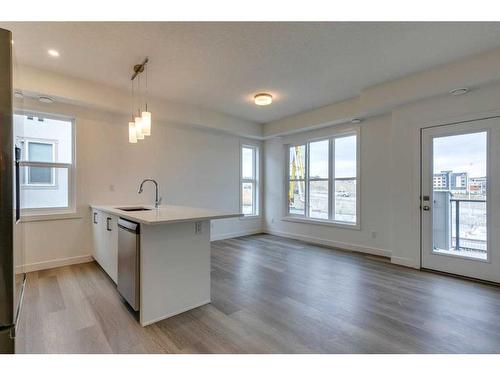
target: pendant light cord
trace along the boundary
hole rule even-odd
[[[145,110],[147,113],[148,109],[148,68],[146,65],[145,70],[146,70],[145,73],[146,73],[145,78]]]
[[[131,80],[131,89],[132,93],[131,106],[131,111],[132,121],[134,121],[134,110],[135,104],[134,87],[134,82],[135,81]]]
[[[141,80],[140,74],[137,76],[138,84],[138,117],[141,117],[141,91],[140,86],[141,88],[140,82],[140,78]]]

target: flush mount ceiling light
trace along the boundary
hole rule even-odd
[[[59,57],[60,55],[58,51],[53,49],[50,49],[47,51],[50,56],[55,57]]]
[[[362,122],[364,120],[361,118],[353,118],[352,120],[351,118],[351,123],[354,124],[358,124]]]
[[[128,123],[129,133],[129,143],[137,143],[138,140],[143,140],[147,136],[151,136],[151,113],[148,109],[148,86],[147,71],[146,67],[149,60],[146,56],[144,61],[140,64],[135,65],[133,69],[134,72],[131,78],[132,86],[132,102],[133,106],[132,111],[132,120]],[[141,94],[141,74],[146,70],[145,79],[145,88]],[[137,88],[135,91],[135,82],[137,82]],[[135,108],[137,108],[137,112],[135,112]]]
[[[18,99],[23,99],[24,97],[25,96],[21,93],[23,92],[17,91],[14,92],[14,97]]]
[[[259,93],[254,96],[254,101],[256,105],[263,106],[269,105],[272,103],[273,99],[272,95],[267,93]]]
[[[463,95],[469,92],[469,88],[461,87],[463,88],[456,88],[449,91],[449,94],[454,96],[458,96]]]
[[[46,96],[39,96],[38,98],[39,102],[47,104],[52,104],[54,101],[55,100],[51,98]]]

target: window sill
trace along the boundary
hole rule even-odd
[[[359,230],[361,229],[359,224],[350,224],[338,222],[324,220],[318,219],[303,218],[297,217],[285,216],[280,220],[285,221],[306,224],[321,225],[325,226],[336,227],[344,229]]]
[[[20,220],[22,223],[27,222],[46,221],[65,220],[80,219],[83,217],[81,214],[74,212],[67,213],[63,213],[43,214],[29,214],[22,216]]]
[[[245,215],[238,218],[241,220],[260,220],[262,218],[261,215]]]

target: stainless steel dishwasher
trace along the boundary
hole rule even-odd
[[[121,218],[119,218],[118,223],[118,282],[117,287],[119,292],[135,311],[139,311],[139,290],[140,276],[139,272],[140,250],[140,224]]]

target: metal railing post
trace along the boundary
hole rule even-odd
[[[456,250],[460,250],[460,227],[459,223],[460,217],[460,201],[458,200],[456,200],[456,213],[455,224],[456,238],[456,242],[455,246]]]

